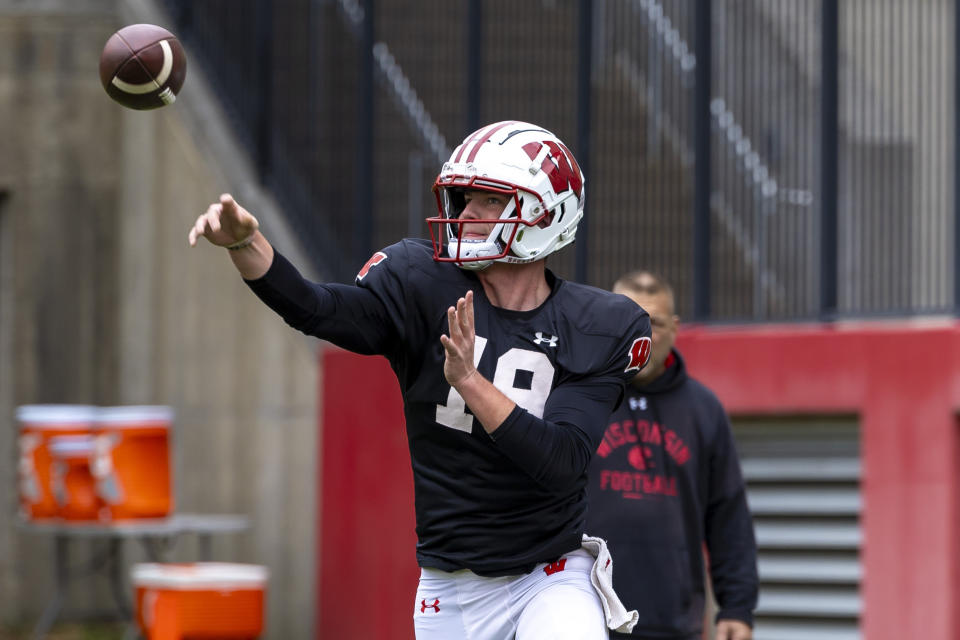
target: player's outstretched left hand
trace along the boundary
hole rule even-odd
[[[474,325],[473,292],[469,290],[464,296],[458,300],[456,306],[449,307],[447,313],[449,329],[449,336],[441,335],[441,342],[445,351],[444,374],[448,383],[455,388],[465,380],[477,372],[474,363],[474,355],[475,333]]]
[[[750,626],[740,620],[726,619],[718,620],[715,637],[716,640],[752,640],[752,630]]]

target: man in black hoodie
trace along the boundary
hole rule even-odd
[[[621,406],[611,415],[601,444],[589,468],[587,532],[606,539],[615,562],[614,587],[625,605],[638,610],[641,618],[630,636],[612,633],[611,638],[643,638],[651,640],[701,640],[705,608],[704,546],[708,556],[710,578],[719,607],[715,640],[750,640],[758,589],[755,539],[742,476],[728,419],[715,394],[687,374],[682,357],[674,346],[678,324],[671,287],[647,271],[628,274],[619,279],[612,290],[630,297],[648,312],[652,326],[652,354],[646,367],[631,381]]]

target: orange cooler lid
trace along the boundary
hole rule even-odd
[[[79,426],[92,424],[97,417],[97,407],[90,405],[50,404],[24,405],[17,407],[15,414],[17,422],[21,425],[27,425],[38,428],[54,428],[69,425],[75,425]]]
[[[141,405],[139,406],[124,406],[102,407],[97,412],[97,422],[101,425],[108,425],[115,428],[151,426],[169,426],[173,419],[174,413],[173,408],[169,406],[153,405]]]
[[[268,579],[268,571],[265,566],[248,564],[208,562],[180,564],[144,563],[134,565],[131,571],[131,580],[134,587],[174,590],[193,590],[197,591],[220,590],[265,589]]]

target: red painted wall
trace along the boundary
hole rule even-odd
[[[692,372],[716,392],[732,415],[852,413],[859,415],[861,434],[863,515],[863,637],[870,640],[953,640],[960,637],[960,541],[958,413],[960,403],[960,325],[882,324],[862,324],[684,329],[678,341]],[[322,471],[318,581],[318,638],[412,638],[412,605],[417,579],[411,473],[396,381],[385,361],[330,349],[323,354]]]
[[[327,640],[413,640],[413,602],[419,574],[415,556],[416,542],[412,475],[399,390],[395,376],[384,358],[360,356],[331,347],[323,352],[320,458],[322,462],[318,533],[317,637]]]

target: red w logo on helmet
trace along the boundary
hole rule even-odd
[[[571,152],[561,143],[556,141],[526,143],[522,148],[527,153],[531,160],[535,160],[545,144],[550,153],[544,157],[540,167],[547,175],[555,192],[559,194],[571,188],[579,199],[582,194],[583,183],[579,167]]]

